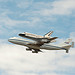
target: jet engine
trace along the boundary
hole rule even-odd
[[[29,48],[26,48],[27,51],[31,51],[33,49]]]
[[[47,43],[51,41],[47,39],[43,39],[42,38],[41,42]]]
[[[32,50],[32,53],[38,53],[38,51],[36,50]]]

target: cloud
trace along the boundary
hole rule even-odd
[[[58,0],[60,1],[55,1],[53,4],[54,10],[55,12],[53,12],[59,15],[62,15],[67,14],[65,15],[70,14],[73,12],[71,11],[75,9],[75,1],[73,0]],[[57,11],[55,11],[55,10],[56,10]]]
[[[30,9],[30,12],[27,13],[32,13],[33,15],[36,14],[36,15],[40,15],[40,16],[47,16],[48,17],[49,16],[50,17],[50,16],[54,16],[54,15],[70,15],[70,14],[75,14],[73,13],[75,8],[75,1],[74,0],[56,0],[52,2],[47,2],[46,3],[41,1],[41,2],[35,2],[35,3],[33,1],[30,2],[28,1],[28,2],[22,2],[22,3],[18,3],[18,5],[20,8],[27,8],[30,4],[32,4],[30,7],[33,7]],[[24,7],[26,5],[26,7]],[[33,3],[34,3],[34,4]],[[35,13],[34,13],[35,12]],[[23,13],[24,14],[24,13]],[[34,13],[34,14],[33,13]]]
[[[20,1],[20,0],[18,1],[10,0],[13,1],[13,5],[9,8],[4,8],[3,9],[3,5],[1,9],[5,11],[2,11],[2,13],[0,13],[1,14],[0,18],[1,16],[0,20],[1,19],[0,23],[3,25],[3,24],[7,27],[11,27],[9,28],[15,27],[19,25],[19,26],[22,25],[23,25],[24,28],[25,24],[27,26],[34,26],[34,27],[40,24],[41,26],[42,24],[44,28],[44,24],[47,22],[48,22],[52,21],[50,22],[54,21],[52,22],[56,21],[56,17],[54,16],[61,15],[59,16],[64,15],[69,15],[73,13],[75,7],[74,0],[56,0],[52,2],[47,2],[45,3],[44,1],[38,2],[40,1],[36,2],[32,0],[31,1],[27,0],[24,0]],[[9,7],[5,4],[4,6],[7,7]],[[15,19],[16,17],[14,16],[17,16],[17,19]],[[9,17],[11,16],[14,18]],[[5,14],[2,14],[3,13]]]
[[[41,56],[40,58],[38,54],[27,53],[26,50],[25,52],[23,48],[19,46],[7,45],[0,45],[1,46],[0,49],[1,47],[0,52],[0,57],[2,57],[0,60],[0,65],[1,63],[0,69],[7,71],[8,75],[12,74],[10,75],[12,75],[13,72],[15,75],[17,75],[14,73],[20,73],[21,74],[22,72],[22,75],[25,74],[29,73],[30,71],[32,75],[34,72],[34,75],[35,75],[35,71],[36,73],[40,71],[40,70],[44,70],[48,69],[46,66],[46,64],[49,62],[44,62],[44,60],[48,60],[48,58],[44,59],[42,59],[42,58],[45,56],[41,54]],[[42,60],[42,62],[38,62],[41,61],[41,58]]]
[[[6,1],[0,0],[0,2],[4,2],[11,1],[13,0],[4,0]]]
[[[7,14],[2,14],[0,17],[1,21],[0,19],[0,24],[2,25],[6,25],[4,26],[8,28],[11,27],[16,26],[22,24],[28,24],[29,22],[30,21],[25,21],[13,20],[6,15]]]
[[[44,51],[44,53],[32,54],[31,52],[27,52],[26,49],[26,47],[19,46],[5,43],[6,39],[0,39],[0,58],[1,56],[0,61],[0,70],[2,75],[7,75],[5,74],[10,75],[40,75],[38,74],[43,75],[58,75],[62,74],[60,75],[70,74],[74,73],[75,75],[75,72],[71,70],[75,69],[75,63],[74,65],[75,61],[74,59],[75,55],[75,48],[72,49],[71,47],[70,52],[69,54],[64,53],[66,52],[64,51]],[[16,29],[16,26],[20,28],[21,30],[22,24],[24,29],[26,24],[27,27],[29,24],[30,28],[33,26],[37,25],[37,27],[39,27],[43,28],[45,26],[43,25],[47,25],[47,22],[47,21],[52,20],[54,21],[54,15],[68,15],[72,14],[75,8],[75,4],[74,0],[56,0],[58,1],[48,2],[50,3],[46,2],[48,3],[42,2],[37,2],[31,1],[29,4],[29,1],[25,2],[17,1],[13,1],[16,3],[16,7],[19,9],[20,9],[24,10],[24,9],[28,8],[30,10],[26,10],[22,12],[21,10],[20,10],[21,12],[18,12],[16,9],[15,13],[11,8],[11,11],[8,7],[8,9],[4,8],[3,10],[1,7],[0,18],[0,35],[6,35],[2,37],[9,36],[9,32],[11,37],[12,33],[13,35],[17,32],[19,32],[20,31]],[[15,19],[10,17],[9,14],[13,15],[17,12],[19,18],[27,18],[25,19]],[[75,42],[75,32],[72,32],[70,35],[70,36]],[[63,41],[63,39],[60,39],[59,42]],[[45,22],[46,22],[45,24],[44,23]]]
[[[56,0],[52,2],[47,2],[45,3],[44,1],[38,2],[40,1],[36,2],[32,1],[27,1],[19,2],[17,3],[17,7],[23,10],[27,10],[22,12],[21,12],[19,16],[25,18],[26,18],[31,22],[27,25],[31,26],[35,26],[34,27],[40,24],[40,25],[44,25],[42,26],[43,28],[45,23],[48,24],[45,22],[49,22],[47,23],[51,22],[49,23],[54,22],[58,19],[60,18],[56,17],[57,16],[64,16],[62,15],[66,16],[70,16],[74,15],[75,3],[75,1],[73,0]],[[37,20],[38,18],[38,22]]]
[[[0,47],[0,58],[1,56],[0,61],[0,65],[1,63],[0,68],[2,70],[3,70],[2,74],[4,75],[8,74],[6,75],[14,75],[12,74],[17,75],[17,74],[20,75],[29,75],[27,74],[32,75],[40,75],[38,74],[43,75],[51,75],[49,74],[54,75],[58,75],[62,74],[61,75],[65,75],[65,73],[75,73],[70,69],[75,68],[75,63],[74,65],[75,61],[74,59],[75,55],[75,50],[74,50],[75,48],[72,49],[71,47],[69,54],[66,54],[65,51],[44,51],[44,53],[40,53],[36,54],[29,52],[28,53],[25,49],[27,48],[25,47],[20,46],[16,45],[8,44],[2,44],[1,42]],[[64,72],[63,74],[60,73]],[[72,71],[69,71],[70,70]]]
[[[8,43],[8,40],[6,39],[0,39],[0,44],[4,44]]]
[[[75,43],[75,32],[71,32],[70,34],[70,38],[72,38]]]
[[[44,51],[44,53],[32,54],[34,53],[28,52],[24,49],[26,49],[26,47],[19,46],[17,45],[1,44],[0,47],[0,57],[2,57],[0,60],[0,65],[1,63],[0,69],[3,69],[1,70],[6,71],[4,75],[7,73],[7,75],[11,75],[9,74],[14,75],[12,74],[17,75],[17,74],[20,75],[25,75],[23,74],[28,75],[40,75],[38,74],[43,75],[51,75],[49,74],[54,75],[61,75],[59,74],[64,75],[66,74],[64,73],[69,74],[67,73],[71,74],[73,73],[74,74],[75,72],[71,70],[73,69],[71,68],[75,68],[75,63],[74,65],[75,61],[74,58],[75,54],[75,50],[74,50],[75,48],[72,49],[71,47],[69,54],[66,54],[65,51]],[[73,34],[75,33],[71,33],[72,35],[70,36],[74,36]],[[63,40],[62,38],[60,41]]]
[[[31,0],[23,0],[25,1],[17,2],[17,7],[21,8],[25,8],[23,9],[30,7],[32,4],[33,0],[29,1]]]
[[[68,15],[72,14],[75,8],[75,1],[73,0],[57,0],[59,1],[54,1],[50,3],[50,7],[52,8],[48,8],[41,10],[40,14],[44,16],[55,15]],[[43,12],[44,12],[44,13],[43,14]]]

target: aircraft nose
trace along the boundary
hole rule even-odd
[[[11,42],[11,39],[9,37],[8,41]]]
[[[11,42],[17,37],[11,37],[13,38],[9,38],[8,41]]]

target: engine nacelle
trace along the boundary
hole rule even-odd
[[[26,48],[27,51],[31,51],[33,49],[29,48]]]
[[[38,51],[34,51],[36,50],[32,51],[32,53],[38,53]]]
[[[43,39],[42,38],[41,42],[47,43],[51,41],[47,39]]]

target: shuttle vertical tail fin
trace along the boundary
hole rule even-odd
[[[47,38],[48,38],[52,35],[53,31],[52,31],[48,32],[48,33],[43,36]]]

